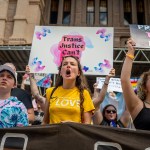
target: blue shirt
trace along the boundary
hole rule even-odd
[[[0,128],[8,128],[15,127],[28,126],[28,119],[27,110],[22,102],[20,101],[15,97],[12,96],[7,99],[5,100],[0,100]]]

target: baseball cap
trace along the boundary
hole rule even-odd
[[[6,65],[0,65],[0,73],[4,71],[8,71],[14,78],[16,84],[17,79],[16,78],[16,74],[14,70],[10,67]]]

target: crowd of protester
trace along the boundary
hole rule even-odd
[[[135,43],[131,38],[127,42],[128,51],[125,58],[122,69],[121,74],[121,82],[126,108],[122,115],[118,119],[118,111],[115,105],[111,104],[106,105],[102,111],[100,106],[102,102],[103,102],[107,92],[110,78],[115,76],[115,70],[113,67],[105,78],[105,81],[100,91],[97,87],[97,84],[94,84],[94,92],[92,97],[85,77],[83,74],[81,65],[77,57],[72,56],[68,56],[64,57],[59,68],[57,77],[55,87],[51,87],[46,90],[46,96],[42,96],[36,84],[36,80],[34,78],[34,74],[30,72],[29,66],[26,66],[25,72],[27,73],[23,77],[21,88],[17,88],[17,84],[16,67],[11,63],[6,63],[0,66],[0,128],[5,128],[26,126],[33,125],[43,125],[50,124],[67,122],[71,122],[89,124],[122,128],[133,128],[145,130],[150,130],[150,119],[148,114],[150,114],[150,71],[144,72],[141,76],[138,82],[137,93],[135,93],[130,81],[132,66],[134,58],[135,48]],[[30,94],[26,91],[24,83],[27,75],[29,77],[31,93]],[[115,94],[112,90],[111,94]]]

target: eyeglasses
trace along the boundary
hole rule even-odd
[[[111,113],[115,114],[116,112],[116,110],[106,110],[106,111],[108,114]]]

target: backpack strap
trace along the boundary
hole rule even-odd
[[[49,102],[50,100],[51,99],[53,94],[57,88],[58,87],[54,87],[50,95]]]

